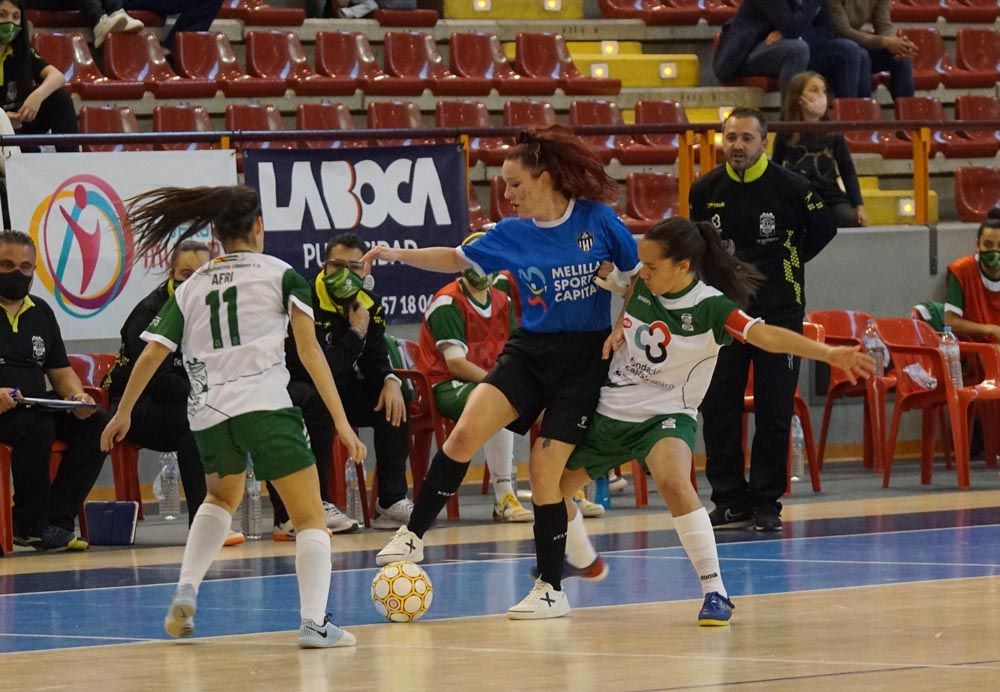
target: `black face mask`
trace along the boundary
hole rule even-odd
[[[28,293],[33,280],[33,275],[24,275],[19,269],[4,273],[0,273],[0,297],[11,301],[15,301],[24,299]]]

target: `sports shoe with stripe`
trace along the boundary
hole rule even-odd
[[[357,521],[345,515],[335,504],[323,501],[326,520],[326,526],[333,534],[350,533],[359,530],[359,525]]]
[[[173,598],[164,621],[164,628],[169,635],[176,638],[187,638],[194,635],[194,618],[197,608],[197,596],[192,584],[179,584]]]
[[[89,543],[85,540],[76,536],[73,532],[54,525],[46,525],[40,531],[24,536],[14,536],[13,541],[15,545],[31,547],[40,552],[84,551],[89,547]]]
[[[568,599],[564,591],[555,591],[551,585],[539,578],[529,593],[522,601],[508,609],[508,619],[523,620],[546,619],[561,617],[567,615],[571,610]]]
[[[601,505],[587,499],[583,490],[579,490],[573,498],[585,518],[593,518],[602,517],[605,513],[605,508]]]
[[[390,541],[376,556],[376,565],[383,566],[395,562],[406,561],[417,563],[422,562],[424,557],[423,546],[423,540],[405,526],[400,526]]]
[[[701,609],[698,616],[698,624],[701,626],[728,626],[732,617],[732,613],[735,608],[735,606],[731,600],[717,592],[712,591],[706,595]]]
[[[275,523],[272,530],[272,540],[280,542],[290,542],[295,541],[296,532],[290,519],[281,523]]]
[[[493,521],[498,522],[531,522],[535,519],[532,512],[523,506],[513,493],[506,493],[499,501],[495,503],[493,511]]]
[[[322,624],[318,625],[310,619],[302,619],[299,630],[298,639],[298,647],[307,649],[355,646],[357,638],[349,632],[335,625],[331,619],[331,614],[327,613]]]
[[[387,508],[383,508],[377,501],[375,504],[375,512],[371,522],[371,527],[375,529],[384,529],[391,530],[396,529],[407,524],[414,507],[413,502],[408,498],[404,497]]]

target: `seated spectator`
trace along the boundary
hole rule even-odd
[[[407,496],[406,463],[410,436],[401,384],[390,365],[385,337],[384,311],[380,298],[364,288],[362,257],[367,249],[367,244],[354,233],[336,235],[326,246],[323,269],[315,279],[312,297],[318,341],[324,350],[350,423],[354,427],[372,427],[378,479],[378,497],[372,523],[373,528],[394,530],[408,521],[413,505]],[[291,379],[288,387],[292,402],[301,409],[317,464],[328,526],[335,534],[357,530],[357,521],[346,516],[331,502],[328,494],[334,429],[332,421],[304,367],[299,360],[293,339],[289,337],[286,347],[286,357]],[[294,540],[295,530],[277,493],[269,483],[268,488],[274,510],[274,527],[272,537],[276,540]]]
[[[867,51],[850,39],[838,37],[830,13],[829,6],[825,1],[802,37],[809,44],[810,54],[809,68],[823,75],[829,83],[834,96],[840,98],[854,98],[869,95],[871,90],[871,72],[870,59]]]
[[[917,46],[894,28],[890,18],[891,0],[828,0],[831,17],[837,34],[841,37],[851,39],[868,51],[871,74],[890,72],[890,91],[893,98],[914,96],[915,87],[911,62],[917,53]],[[860,84],[860,97],[869,97],[871,93],[871,82]],[[861,30],[869,23],[874,28],[874,34]]]
[[[0,5],[0,71],[2,75],[2,91],[0,97],[2,108],[17,134],[74,134],[78,132],[76,113],[70,94],[62,88],[65,82],[64,75],[57,69],[45,62],[30,46],[24,0],[1,0]],[[77,145],[60,145],[55,148],[60,151],[78,151]],[[38,152],[38,147],[21,146],[22,151]]]
[[[183,355],[179,349],[162,363],[134,407],[126,440],[140,447],[161,452],[176,452],[188,510],[189,526],[206,495],[205,471],[189,423],[187,408],[190,384],[183,362]],[[121,330],[122,342],[118,359],[107,379],[112,412],[116,411],[135,362],[147,344],[140,337],[179,285],[212,258],[209,246],[201,242],[187,240],[174,247],[167,280],[148,295],[133,309]]]
[[[713,69],[720,82],[729,82],[739,76],[778,76],[781,91],[784,91],[791,77],[807,68],[810,60],[809,47],[801,37],[816,15],[823,0],[743,0],[735,16],[723,25],[718,46],[713,62]]]
[[[34,10],[65,11],[78,11],[82,13],[88,24],[92,29],[95,48],[100,48],[109,33],[122,32],[140,32],[144,27],[143,23],[127,14],[120,0],[31,0],[30,8]]]
[[[168,54],[173,53],[175,42],[175,37],[178,32],[195,31],[208,31],[219,12],[222,5],[222,0],[109,0],[115,2],[123,2],[125,9],[129,11],[142,10],[166,16],[171,15],[177,15],[176,19],[169,31],[162,41],[163,46]]]
[[[494,284],[495,276],[481,274],[470,268],[459,278],[440,289],[434,296],[427,310],[419,337],[422,359],[420,369],[427,373],[433,389],[436,404],[442,415],[454,421],[458,420],[470,396],[492,367],[517,324],[513,303],[505,292]],[[483,450],[494,487],[495,497],[493,520],[503,522],[531,522],[535,516],[519,502],[512,479],[514,434],[506,429],[502,429],[484,444]],[[484,233],[474,233],[463,241],[464,245],[480,237]]]
[[[100,434],[111,417],[95,406],[74,409],[70,412],[23,405],[23,397],[62,399],[94,404],[71,367],[53,310],[43,299],[29,294],[36,266],[36,251],[31,236],[19,231],[0,231],[0,302],[6,319],[0,320],[0,441],[10,447],[14,493],[13,519],[15,543],[42,551],[85,550],[89,544],[74,533],[76,514],[96,481],[105,457],[100,448]],[[50,481],[50,458],[52,446],[57,439],[66,445],[55,478]],[[53,393],[46,389],[46,376],[53,387]]]
[[[833,214],[838,227],[866,226],[868,222],[864,207],[857,175],[844,135],[838,132],[782,132],[777,134],[774,143],[772,161],[807,178]],[[828,100],[825,80],[817,72],[803,72],[792,78],[783,99],[782,120],[788,122],[817,122],[828,119]],[[837,179],[843,180],[843,190]]]
[[[977,233],[977,252],[954,261],[948,267],[947,288],[944,325],[950,326],[961,339],[1000,344],[1000,220],[989,218],[981,224]]]

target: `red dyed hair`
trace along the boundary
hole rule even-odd
[[[506,160],[518,160],[536,178],[547,171],[553,180],[553,187],[568,198],[584,198],[597,201],[612,202],[618,198],[618,186],[606,173],[603,164],[591,148],[568,129],[558,124],[546,127],[532,128],[524,131],[520,134],[518,142],[506,156]]]

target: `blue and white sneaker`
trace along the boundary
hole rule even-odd
[[[194,616],[197,609],[197,594],[191,584],[179,584],[173,598],[164,621],[164,628],[169,635],[176,638],[187,638],[194,635]]]
[[[317,625],[312,619],[302,619],[300,626],[298,638],[298,647],[308,649],[342,647],[354,646],[357,638],[351,633],[336,626],[331,620],[331,614],[327,613],[322,625]]]
[[[698,616],[698,624],[701,626],[728,626],[732,617],[732,613],[735,608],[735,606],[731,600],[717,592],[710,592],[705,597],[703,605]]]

